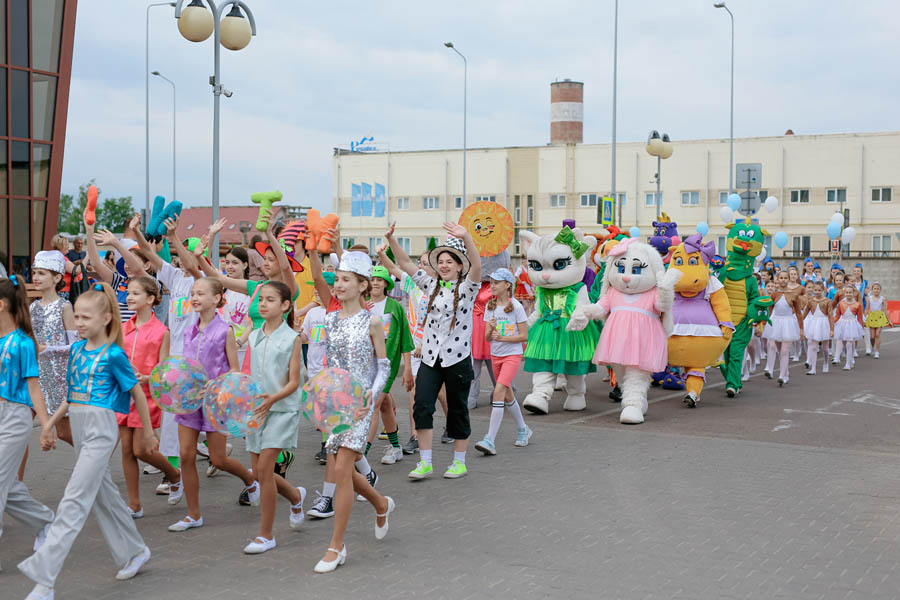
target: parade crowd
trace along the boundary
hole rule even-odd
[[[643,423],[651,384],[684,391],[686,407],[697,408],[708,369],[718,367],[726,381],[726,395],[734,398],[762,362],[766,378],[788,385],[790,361],[805,361],[807,376],[828,373],[831,364],[850,372],[861,353],[879,359],[882,328],[890,326],[880,283],[867,281],[860,263],[847,270],[835,262],[826,272],[811,257],[781,266],[763,255],[760,226],[741,220],[730,225],[726,258],[699,234],[680,239],[656,222],[648,244],[611,226],[592,236],[568,222],[550,236],[522,232],[523,254],[514,265],[505,244],[496,245],[495,230],[445,222],[441,238],[421,256],[409,257],[389,226],[382,246],[340,248],[337,221],[314,215],[302,222],[275,223],[263,208],[258,235],[247,247],[230,247],[219,262],[208,251],[226,222],[214,222],[202,238],[179,239],[177,213],[150,228],[137,215],[127,221],[121,238],[86,221],[85,253],[80,238],[71,251],[62,235],[36,255],[29,274],[0,278],[0,518],[11,515],[34,533],[34,553],[17,567],[36,584],[28,600],[50,600],[68,553],[92,509],[123,580],[135,576],[152,555],[135,525],[145,512],[139,482],[142,471],[163,477],[156,490],[172,506],[187,506],[168,529],[175,534],[203,527],[199,463],[209,478],[224,473],[236,478],[235,501],[258,508],[259,529],[242,551],[253,555],[276,549],[276,503],[279,495],[290,505],[289,528],[299,529],[306,519],[333,519],[333,534],[314,572],[332,572],[349,559],[344,537],[355,499],[372,505],[375,539],[384,539],[398,501],[382,493],[369,451],[378,438],[387,440],[379,463],[390,466],[416,455],[409,479],[418,482],[435,475],[434,442],[453,444],[453,457],[442,476],[452,480],[468,475],[469,411],[476,406],[484,367],[492,383],[490,420],[474,447],[485,456],[530,444],[533,433],[522,413],[548,414],[553,390],[564,390],[566,410],[584,410],[587,379],[603,380],[612,401],[622,402],[621,423]],[[159,409],[148,387],[154,367],[171,355],[199,360],[210,378],[229,372],[245,372],[264,389],[254,416],[261,423],[242,440],[219,431],[202,410],[178,415]],[[303,450],[326,467],[316,499],[287,478],[298,448],[304,383],[330,367],[343,368],[364,384],[367,401],[348,430],[304,440]],[[75,447],[76,462],[59,505],[53,511],[28,493],[27,452],[35,416],[41,424],[40,446],[49,452],[61,442]],[[410,423],[398,423],[394,388],[408,390]],[[112,480],[110,459],[118,446],[126,485],[124,496]],[[521,371],[533,374],[532,387],[523,398],[513,381]],[[236,444],[245,444],[249,465],[230,456]],[[439,404],[446,426],[435,436],[433,414]],[[515,432],[501,433],[503,417],[513,420]]]

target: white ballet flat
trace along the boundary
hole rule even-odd
[[[389,529],[389,515],[395,510],[395,503],[390,496],[386,497],[388,504],[386,512],[382,514],[375,513],[377,518],[385,517],[385,524],[381,527],[377,525],[377,519],[375,527],[375,536],[377,540],[381,540],[385,538]]]
[[[343,565],[347,557],[346,543],[341,550],[339,550],[332,548],[328,548],[328,551],[336,553],[337,557],[332,561],[326,561],[323,559],[318,562],[314,569],[314,572],[319,573],[327,573],[336,570],[338,566]]]

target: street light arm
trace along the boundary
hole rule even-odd
[[[254,37],[257,32],[254,16],[248,5],[242,0],[228,0],[220,5],[216,5],[213,0],[203,0],[210,8],[214,17],[216,30],[218,30],[220,18],[224,11],[232,6],[237,5],[245,12],[251,27],[251,33]],[[175,6],[175,19],[180,18],[184,0],[178,0],[174,3],[163,3]]]

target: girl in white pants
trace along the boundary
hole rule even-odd
[[[20,521],[36,535],[35,546],[39,546],[53,517],[52,511],[32,498],[27,488],[17,477],[17,471],[27,448],[33,425],[32,407],[43,425],[49,420],[39,382],[39,372],[36,346],[33,336],[24,279],[12,274],[10,279],[0,279],[0,536],[3,530],[2,518],[4,511]]]
[[[116,577],[121,580],[132,578],[150,558],[150,552],[137,530],[127,506],[110,476],[109,459],[116,446],[118,435],[116,413],[127,414],[132,398],[143,424],[142,433],[146,447],[155,447],[158,442],[152,429],[146,400],[122,345],[121,321],[115,295],[107,284],[96,284],[93,289],[80,295],[75,306],[76,327],[83,340],[71,346],[68,373],[68,398],[44,425],[41,437],[42,449],[47,450],[55,447],[56,437],[54,427],[68,412],[76,454],[76,464],[43,545],[30,557],[19,564],[19,569],[37,584],[25,600],[53,600],[55,582],[75,539],[81,530],[92,508],[100,528],[120,569]]]

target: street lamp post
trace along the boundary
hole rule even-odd
[[[724,2],[716,2],[713,7],[725,9],[729,15],[731,20],[731,67],[730,100],[730,152],[729,175],[729,194],[733,193],[734,163],[734,132],[733,128],[734,118],[734,21],[733,14]]]
[[[213,33],[214,39],[214,74],[210,79],[214,97],[213,138],[212,222],[219,220],[219,148],[220,96],[232,97],[232,92],[224,87],[220,81],[220,44],[231,50],[239,50],[245,47],[256,34],[256,27],[253,15],[248,6],[241,0],[226,0],[217,6],[213,0],[204,0],[209,7],[209,13],[201,0],[192,0],[188,6],[183,8],[184,0],[176,0],[175,17],[178,21],[178,27],[183,37],[194,42],[203,42]],[[218,238],[214,238],[210,252],[217,266],[219,259],[219,249]],[[230,7],[231,11],[222,19],[223,11]],[[246,20],[240,10],[246,12]]]
[[[614,23],[614,44],[613,67],[613,87],[612,110],[611,183],[611,191],[613,200],[617,209],[618,215],[617,223],[620,228],[622,227],[622,207],[617,198],[616,179],[616,149],[617,81],[617,49],[618,27],[618,0],[615,0]],[[599,201],[597,211],[597,223],[602,223],[602,201]]]
[[[464,63],[464,85],[463,138],[463,206],[465,207],[467,203],[466,188],[466,174],[467,152],[467,79],[467,58],[456,48],[452,42],[445,42],[445,47],[449,48],[458,54],[462,59]]]
[[[654,129],[650,134],[647,141],[646,150],[648,154],[657,158],[657,168],[656,179],[657,189],[655,199],[656,215],[659,219],[661,208],[661,160],[669,158],[673,152],[673,147],[668,134],[664,133],[662,135]]]
[[[173,81],[164,76],[158,71],[153,71],[152,74],[159,77],[170,84],[172,86],[173,98],[173,161],[173,185],[172,200],[177,200],[176,187],[176,167],[177,163],[176,158],[176,121],[177,117],[176,104],[176,87]]]
[[[175,6],[175,2],[161,2],[148,4],[146,11],[145,32],[145,210],[146,214],[144,216],[145,222],[149,222],[150,216],[150,204],[149,163],[149,72],[149,20],[150,8],[161,6]]]

